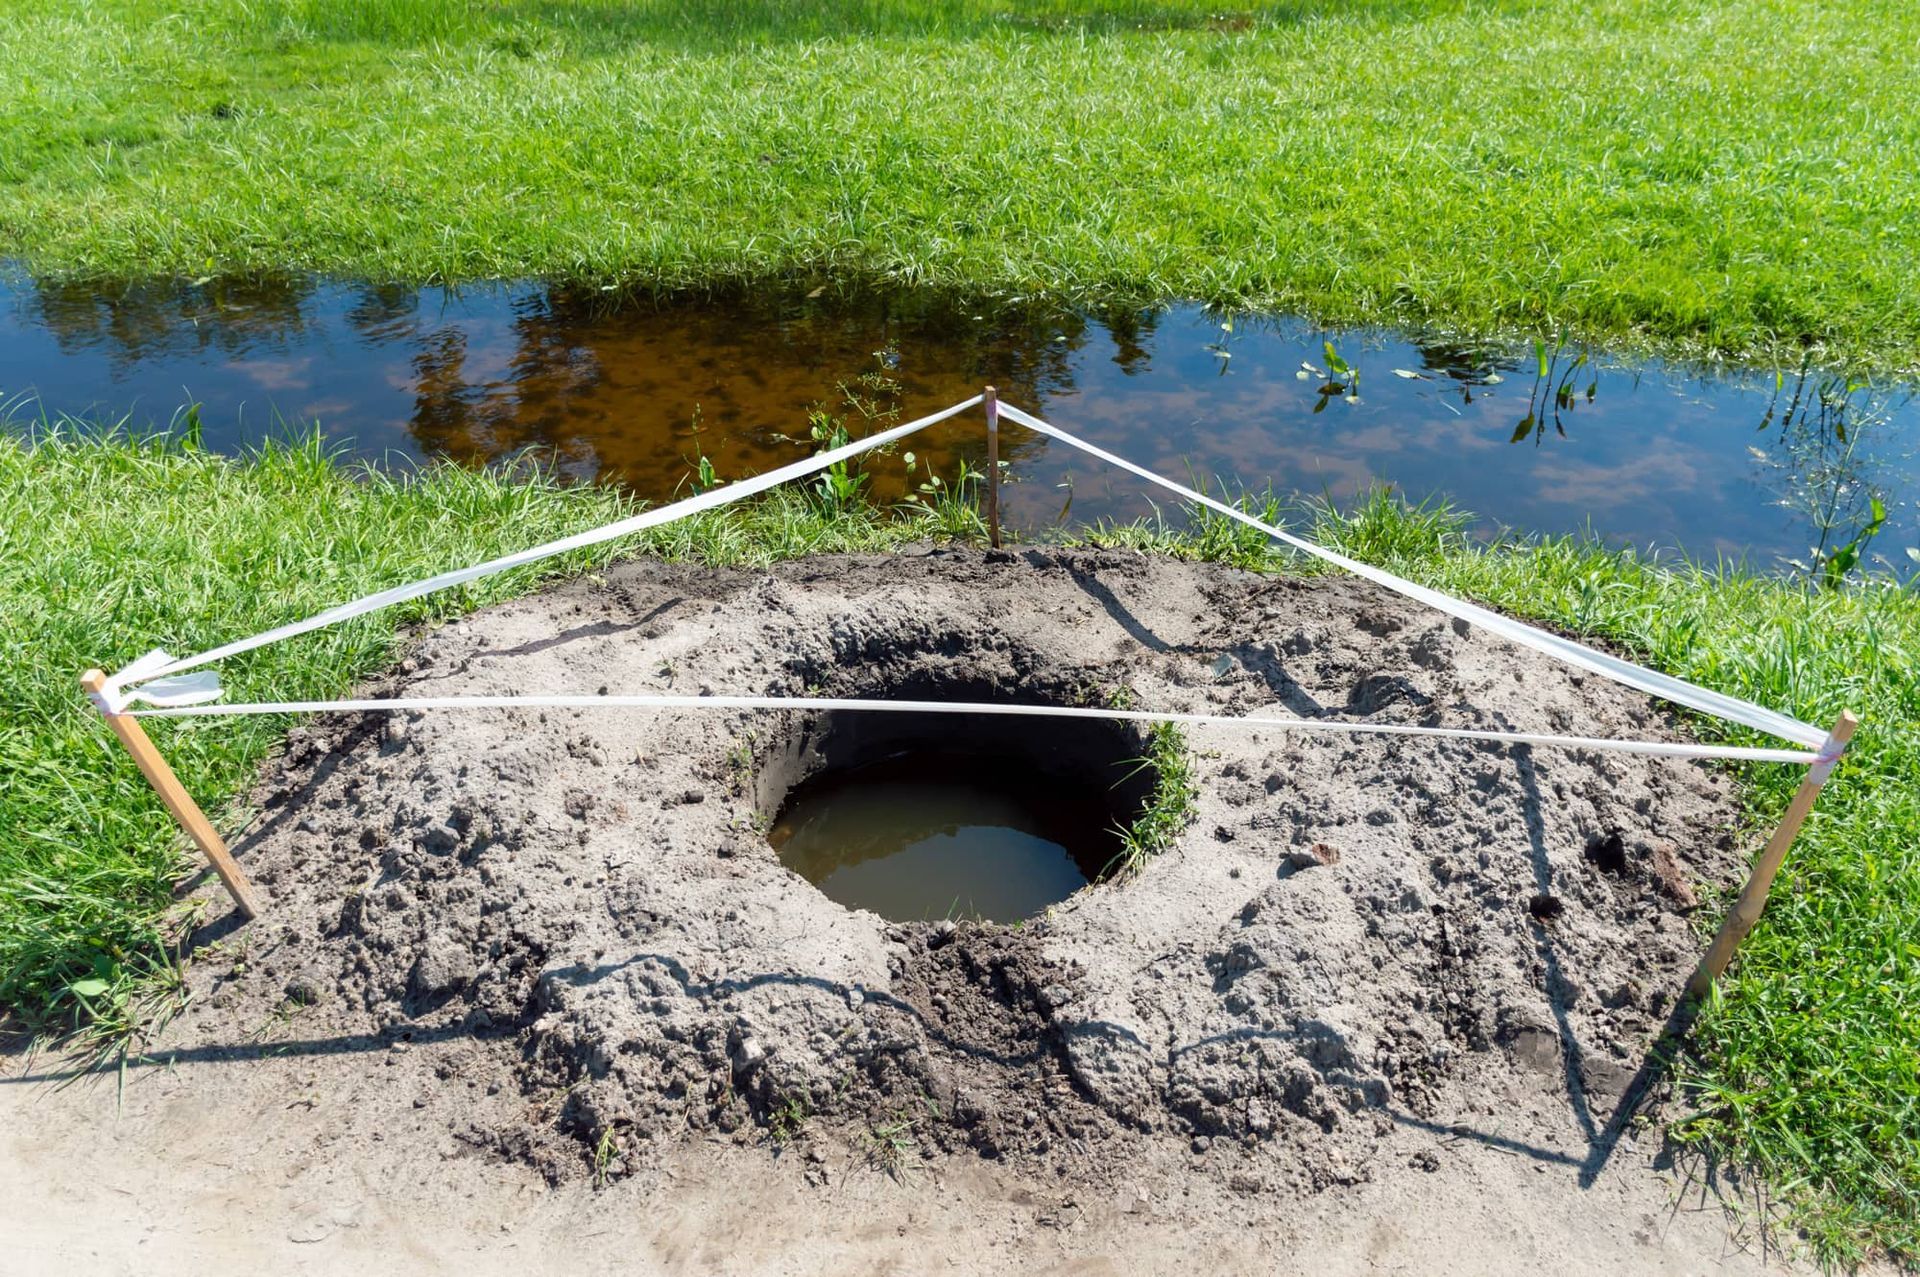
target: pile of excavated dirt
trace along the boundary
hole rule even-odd
[[[1700,948],[1687,915],[1696,885],[1733,877],[1730,786],[1698,763],[1459,741],[1191,728],[1194,817],[1176,844],[1128,879],[1092,885],[1024,926],[891,922],[837,905],[781,864],[761,833],[787,787],[816,765],[827,723],[810,714],[604,710],[334,716],[297,731],[256,795],[265,816],[236,849],[271,902],[264,916],[194,966],[201,993],[175,1040],[248,1043],[264,1031],[371,1047],[368,1084],[401,1088],[450,1152],[530,1161],[551,1179],[636,1174],[692,1139],[859,1147],[876,1166],[960,1154],[1097,1186],[1133,1153],[1250,1194],[1362,1182],[1410,1147],[1398,1136],[1472,1125],[1518,1147],[1564,1145],[1571,1121],[1591,1139],[1606,1122]],[[929,552],[807,560],[764,571],[719,571],[634,562],[424,635],[379,692],[423,695],[611,690],[1013,700],[1351,719],[1667,739],[1678,733],[1647,700],[1352,580],[1268,577],[1120,552]]]

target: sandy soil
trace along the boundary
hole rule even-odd
[[[1648,1049],[1698,948],[1688,916],[1696,887],[1737,873],[1728,786],[1692,763],[1468,744],[1222,731],[1191,735],[1197,815],[1176,846],[1129,880],[1092,886],[1023,928],[892,922],[839,907],[783,867],[760,834],[790,785],[894,729],[814,715],[513,712],[316,721],[262,777],[260,821],[235,847],[272,902],[254,925],[211,925],[190,968],[196,998],[124,1084],[49,1090],[42,1063],[0,1088],[5,1125],[0,1214],[22,1270],[159,1272],[259,1260],[320,1272],[383,1264],[542,1272],[594,1261],[638,1271],[1168,1271],[1197,1261],[1221,1271],[1744,1271],[1760,1262],[1728,1229],[1727,1184],[1685,1191],[1647,1117],[1627,1110]],[[1271,579],[1125,554],[933,552],[725,574],[636,563],[425,635],[386,686],[437,693],[661,688],[1149,706],[1652,736],[1674,731],[1642,697],[1579,675],[1351,581]],[[1137,753],[1139,738],[1034,729],[1005,741],[1045,769]]]
[[[1096,1193],[969,1156],[920,1164],[897,1180],[867,1167],[854,1131],[823,1133],[824,1163],[711,1134],[676,1148],[647,1173],[600,1189],[580,1180],[553,1187],[529,1167],[477,1158],[385,1078],[384,1050],[307,1042],[265,1059],[134,1070],[117,1113],[113,1079],[63,1090],[9,1076],[0,1093],[0,1272],[167,1276],[257,1270],[295,1273],[444,1272],[521,1277],[599,1272],[683,1274],[1143,1273],[1484,1274],[1752,1273],[1781,1270],[1735,1227],[1725,1198],[1650,1160],[1648,1145],[1625,1141],[1590,1186],[1581,1177],[1591,1153],[1571,1112],[1550,1147],[1509,1142],[1502,1119],[1484,1115],[1462,1136],[1410,1128],[1371,1182],[1304,1197],[1235,1194],[1174,1164],[1120,1167],[1113,1187]]]

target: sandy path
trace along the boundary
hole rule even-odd
[[[118,1113],[112,1079],[59,1090],[9,1074],[0,1094],[0,1270],[9,1273],[196,1275],[252,1268],[303,1273],[460,1272],[467,1274],[690,1273],[1321,1273],[1748,1273],[1786,1270],[1729,1236],[1723,1201],[1652,1167],[1646,1150],[1624,1143],[1593,1187],[1581,1189],[1573,1149],[1505,1153],[1471,1140],[1423,1141],[1440,1156],[1436,1172],[1402,1171],[1301,1202],[1275,1198],[1227,1212],[1206,1182],[1189,1181],[1185,1195],[1144,1171],[1137,1187],[1098,1201],[961,1157],[911,1172],[903,1184],[865,1167],[851,1141],[828,1158],[825,1190],[806,1183],[803,1159],[716,1139],[680,1149],[667,1164],[600,1191],[579,1182],[551,1190],[528,1170],[447,1149],[416,1157],[402,1128],[379,1141],[358,1138],[370,1113],[402,1123],[390,1096],[310,1107],[301,1096],[369,1078],[360,1054],[154,1068],[131,1075]]]

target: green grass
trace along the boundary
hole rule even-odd
[[[919,1143],[916,1133],[917,1119],[907,1111],[901,1111],[888,1120],[870,1126],[864,1140],[867,1165],[872,1170],[883,1173],[898,1183],[905,1184],[919,1165]]]
[[[1139,872],[1149,860],[1172,845],[1192,820],[1194,793],[1188,747],[1184,733],[1176,723],[1158,723],[1149,730],[1146,751],[1136,765],[1151,769],[1154,783],[1141,813],[1120,834],[1121,847],[1107,871],[1109,877],[1120,878]]]
[[[1069,298],[1183,297],[1307,310],[1330,320],[1428,321],[1475,331],[1551,329],[1662,349],[1778,357],[1806,342],[1832,360],[1883,373],[1920,366],[1920,9],[1902,0],[1369,0],[1219,5],[1211,0],[902,0],[638,0],[364,0],[132,0],[87,4],[26,0],[0,12],[0,251],[49,274],[98,277],[317,271],[413,280],[533,275],[658,289],[783,278],[874,280]]]
[[[165,989],[178,922],[171,889],[189,863],[166,815],[76,691],[76,672],[93,662],[122,663],[156,640],[182,652],[298,616],[351,595],[613,518],[627,504],[612,492],[437,467],[403,479],[340,468],[310,441],[234,461],[161,442],[97,441],[57,434],[36,448],[0,441],[0,853],[0,1000],[41,1030],[90,1024],[99,1036],[125,1031],[141,1012],[138,994]],[[1475,541],[1458,518],[1378,498],[1349,513],[1293,511],[1321,539],[1414,578],[1620,646],[1661,668],[1820,723],[1851,706],[1865,718],[1855,745],[1795,847],[1765,915],[1702,1021],[1685,1070],[1693,1107],[1675,1134],[1761,1167],[1824,1255],[1841,1260],[1878,1247],[1920,1256],[1920,1062],[1920,795],[1920,605],[1912,592],[1875,580],[1840,591],[1645,560],[1568,539]],[[905,513],[826,503],[806,490],[783,490],[764,502],[670,526],[649,541],[621,546],[716,563],[761,563],[814,551],[883,549],[904,539],[979,528],[953,511]],[[528,572],[258,652],[222,667],[234,695],[333,696],[392,657],[399,623],[433,619],[536,584]],[[234,802],[285,724],[246,718],[154,723],[153,733],[188,785],[228,828],[243,815]],[[1264,568],[1303,570],[1225,520],[1201,519],[1190,531],[1146,523],[1094,531],[1095,540]],[[1778,818],[1799,769],[1754,764],[1736,771],[1756,830]],[[1704,737],[1749,742],[1747,733],[1701,721]],[[580,555],[553,568],[591,571],[604,557]],[[1183,762],[1176,737],[1155,736],[1155,750]]]
[[[399,477],[336,465],[315,439],[271,447],[239,461],[161,441],[97,440],[53,430],[34,448],[0,435],[0,899],[0,1002],[37,1030],[88,1026],[97,1036],[120,1034],[142,1014],[138,995],[165,983],[178,924],[169,911],[173,886],[189,863],[167,815],[78,693],[78,673],[95,664],[117,668],[158,642],[181,654],[309,614],[350,597],[612,520],[630,504],[608,488],[565,488],[537,473],[517,481],[446,465]],[[606,558],[605,548],[551,561],[545,574],[525,569],[222,663],[234,696],[334,697],[390,659],[400,625],[443,617],[533,586],[546,574],[587,569]],[[935,534],[952,510],[900,519],[866,505],[825,515],[807,494],[783,490],[742,517],[682,520],[623,547],[713,563],[752,563],[817,551],[885,548],[909,537]],[[149,732],[217,823],[236,824],[235,800],[286,722],[237,718],[217,725],[155,722]]]

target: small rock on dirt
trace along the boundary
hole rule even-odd
[[[1699,899],[1677,859],[1672,844],[1663,841],[1653,844],[1651,859],[1651,874],[1657,890],[1685,911],[1699,907]]]
[[[1296,871],[1310,868],[1334,865],[1340,861],[1340,851],[1326,842],[1314,842],[1310,847],[1289,849],[1283,857],[1283,865]]]

